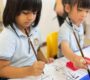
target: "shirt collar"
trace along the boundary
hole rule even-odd
[[[13,24],[14,30],[15,28],[16,34],[20,37],[26,37],[28,36],[21,32],[21,30],[14,24]],[[29,34],[29,36],[33,34],[32,32],[33,28],[31,26],[30,30],[31,30]]]
[[[72,23],[73,29],[79,32],[81,28],[82,24],[81,24],[78,26],[73,23]],[[66,21],[69,25],[70,20],[69,20],[67,16]],[[68,27],[72,28],[71,26]]]

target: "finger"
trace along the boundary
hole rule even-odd
[[[89,68],[85,65],[82,65],[81,68],[85,69]]]
[[[86,60],[82,58],[81,60],[80,58],[80,67],[86,69],[87,69],[87,64]]]
[[[87,69],[87,64],[83,63],[80,63],[79,66],[80,68]]]
[[[86,60],[82,58],[81,60],[80,58],[80,63],[85,64],[86,64]]]
[[[87,64],[90,64],[90,60],[86,59],[85,59]]]

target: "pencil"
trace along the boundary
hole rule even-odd
[[[73,30],[74,35],[78,45],[80,52],[83,58],[85,58],[82,50],[77,38],[75,32]],[[87,65],[87,71],[90,78],[90,71]]]
[[[31,41],[29,37],[29,39],[29,41],[31,45],[34,52],[35,56],[38,62],[38,59],[37,54]],[[30,36],[29,35],[26,29],[25,30],[27,37],[28,37]],[[44,70],[42,73],[44,74]]]
[[[73,33],[74,35],[78,46],[81,54],[83,58],[85,58],[82,50],[78,40],[76,35],[73,29],[73,26],[71,21],[69,17],[68,16],[69,22],[66,20],[67,23],[72,27]],[[87,71],[90,78],[90,71],[87,65]]]

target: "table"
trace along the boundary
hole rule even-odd
[[[67,67],[66,68],[66,63],[70,60],[68,60],[64,57],[57,59],[52,63],[50,64],[46,64],[44,70],[44,74],[41,75],[36,77],[34,76],[29,76],[24,78],[18,79],[18,80],[84,80],[80,78],[82,78],[82,77],[88,74],[86,70],[82,69],[79,69],[75,71],[72,70]],[[90,53],[90,46],[85,48],[84,47],[83,52],[86,54],[83,54],[87,57],[90,56],[89,51]],[[78,51],[77,50],[76,55],[78,53],[79,56],[80,54],[80,52]],[[12,80],[17,80],[17,79],[9,79]]]

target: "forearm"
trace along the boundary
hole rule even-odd
[[[33,75],[33,69],[30,67],[24,67],[20,68],[9,66],[5,67],[0,71],[0,77],[14,78],[23,78],[24,77]],[[30,70],[30,68],[31,68],[31,69]]]
[[[62,9],[60,8],[62,4],[62,0],[56,0],[56,10],[59,9],[57,10]]]
[[[64,7],[62,1],[63,0],[56,0],[56,3],[55,10],[58,15],[62,16],[64,12]]]
[[[90,63],[81,56],[79,56],[77,55],[72,51],[72,49],[69,47],[69,43],[64,41],[61,44],[62,51],[65,57],[67,57],[69,60],[72,61],[75,66],[79,68],[84,68],[84,69],[87,69],[87,66],[86,63]],[[81,60],[83,60],[81,61]],[[83,61],[83,62],[82,62]]]
[[[69,60],[73,62],[76,55],[71,51],[73,50],[68,49],[70,50],[66,49],[62,51],[64,52],[63,53],[65,57],[69,59]]]
[[[62,0],[56,0],[56,3],[60,2],[58,3],[62,4]]]
[[[0,59],[0,70],[6,66],[10,64],[10,62],[9,61]]]
[[[63,55],[71,61],[74,62],[75,58],[77,55],[75,55],[73,51],[71,49],[67,43],[68,42],[64,43],[66,42],[62,42],[62,47],[61,45]]]

